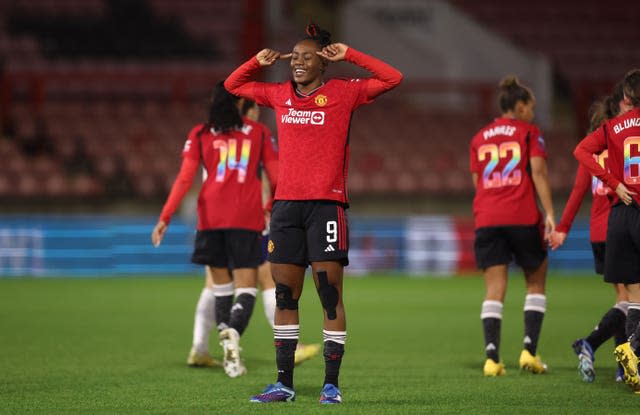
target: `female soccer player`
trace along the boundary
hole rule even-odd
[[[603,276],[604,272],[607,221],[611,206],[609,197],[613,192],[599,180],[591,176],[585,166],[579,165],[573,189],[571,193],[559,224],[550,237],[550,245],[553,251],[563,244],[572,225],[573,221],[588,188],[591,188],[593,199],[590,220],[590,237],[595,264],[595,272]],[[585,382],[593,382],[595,378],[594,360],[596,350],[609,338],[614,337],[616,346],[626,342],[625,323],[628,305],[628,296],[622,284],[613,284],[616,294],[616,303],[601,319],[589,336],[576,340],[572,346],[579,359],[578,370],[581,377]],[[596,103],[592,110],[590,133],[599,127],[606,119],[610,119],[629,109],[625,107],[621,82],[614,89],[612,95],[601,102]],[[607,149],[597,156],[597,162],[606,167]],[[620,368],[615,380],[622,381],[622,369]]]
[[[499,351],[503,303],[506,292],[509,264],[513,258],[524,271],[527,289],[524,306],[525,333],[523,350],[519,360],[520,368],[535,373],[544,373],[548,369],[536,353],[537,345],[546,306],[545,285],[547,265],[547,256],[543,232],[552,232],[555,226],[551,193],[547,176],[546,155],[543,139],[538,128],[531,122],[534,116],[535,97],[529,88],[520,84],[514,75],[501,80],[499,101],[502,115],[483,128],[473,137],[470,147],[470,165],[476,192],[473,205],[476,233],[474,250],[478,267],[483,270],[486,287],[486,293],[481,312],[485,341],[486,359],[483,370],[485,376],[497,376],[506,374],[505,368],[499,357]],[[544,224],[535,200],[536,192],[546,212]]]
[[[255,303],[258,265],[262,262],[261,247],[261,233],[265,225],[263,216],[260,165],[265,167],[271,183],[275,183],[277,171],[277,152],[271,141],[271,135],[263,125],[241,117],[237,104],[237,97],[231,96],[220,82],[214,89],[207,123],[197,125],[192,129],[184,146],[182,166],[152,234],[152,243],[158,247],[167,229],[172,216],[191,185],[196,172],[201,162],[207,174],[198,198],[198,222],[194,253],[191,259],[194,263],[206,265],[207,281],[198,305],[194,330],[194,345],[187,363],[196,366],[211,366],[215,364],[208,354],[208,335],[211,325],[206,323],[207,317],[213,314],[210,305],[215,302],[215,318],[224,352],[224,370],[231,378],[247,373],[240,356],[239,338],[247,326]]]
[[[259,287],[262,293],[263,305],[265,315],[273,330],[275,324],[274,322],[276,306],[275,285],[268,260],[268,224],[270,220],[273,198],[273,191],[270,185],[268,178],[263,176],[262,186],[263,188],[263,200],[265,203],[265,220],[266,228],[263,232],[263,244],[262,248],[263,256],[263,262],[258,268],[258,279]],[[297,365],[316,356],[320,350],[320,344],[304,344],[299,342],[296,348],[294,362]],[[253,100],[242,98],[239,102],[242,114],[249,119],[257,122],[260,115],[260,110],[258,105]]]
[[[269,259],[276,284],[276,307],[274,332],[278,381],[250,399],[255,402],[291,401],[295,399],[293,384],[294,353],[299,336],[298,301],[302,291],[306,267],[311,263],[313,277],[324,311],[323,329],[325,368],[324,384],[320,397],[320,403],[340,403],[342,398],[337,381],[346,339],[346,324],[343,300],[343,267],[348,264],[348,228],[345,210],[348,206],[346,183],[349,156],[348,134],[352,112],[361,105],[371,102],[374,98],[398,85],[402,78],[401,73],[385,63],[340,43],[331,43],[330,34],[314,25],[308,25],[306,37],[294,46],[292,53],[285,54],[265,48],[233,72],[225,82],[225,87],[234,94],[255,100],[258,104],[271,107],[275,110],[278,129],[280,165],[278,182],[270,225]],[[366,79],[333,79],[325,81],[323,76],[328,62],[349,61],[368,70],[374,75]],[[251,82],[250,78],[263,67],[271,66],[280,59],[289,59],[293,79],[280,83]]]
[[[626,325],[626,333],[629,337],[629,341],[615,348],[615,356],[624,369],[624,380],[636,393],[640,393],[640,377],[638,373],[638,358],[637,354],[640,350],[640,204],[640,116],[640,70],[636,69],[627,73],[623,82],[624,101],[634,108],[624,114],[607,121],[599,128],[582,140],[575,149],[574,154],[578,161],[587,168],[589,172],[615,191],[608,223],[605,258],[605,281],[624,284],[629,297],[629,304]],[[608,169],[603,168],[593,157],[608,149]]]

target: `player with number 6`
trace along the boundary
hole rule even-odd
[[[480,130],[472,139],[470,146],[470,167],[476,192],[473,204],[475,224],[475,242],[474,247],[477,265],[483,271],[486,288],[481,314],[485,343],[486,359],[483,370],[485,376],[498,376],[506,374],[505,365],[500,359],[499,353],[503,304],[507,289],[508,267],[512,260],[523,269],[527,292],[524,304],[524,317],[525,323],[524,346],[519,359],[520,368],[535,374],[546,373],[547,367],[537,353],[537,345],[546,308],[545,286],[547,269],[547,253],[545,240],[555,227],[552,199],[547,173],[546,154],[543,138],[537,126],[531,123],[534,117],[535,97],[529,88],[521,84],[515,76],[509,76],[501,81],[499,100],[501,116]],[[537,207],[536,193],[546,213],[543,217]]]
[[[594,176],[601,180],[615,192],[612,198],[612,206],[609,214],[606,241],[605,264],[605,282],[624,284],[629,300],[626,324],[626,331],[629,341],[616,347],[614,355],[624,370],[624,381],[635,393],[640,394],[640,377],[638,373],[638,366],[640,350],[640,69],[635,69],[627,73],[623,82],[624,104],[633,107],[630,111],[608,120],[579,143],[574,152],[575,157]],[[592,156],[608,149],[608,169],[603,168]]]

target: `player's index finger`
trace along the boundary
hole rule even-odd
[[[288,53],[286,54],[281,54],[279,57],[279,59],[283,59],[282,60],[291,58],[292,54],[293,53]]]

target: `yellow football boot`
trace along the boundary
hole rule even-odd
[[[616,347],[614,351],[615,358],[622,367],[624,371],[623,380],[632,390],[635,394],[640,394],[640,377],[638,373],[638,367],[639,359],[633,351],[629,342],[626,342]]]
[[[188,357],[187,364],[191,367],[217,367],[221,366],[220,362],[212,358],[208,352],[198,352],[194,349],[191,349]]]
[[[483,370],[484,376],[493,377],[505,375],[506,373],[505,367],[503,363],[497,363],[492,359],[488,358],[485,362]]]
[[[535,374],[542,374],[547,372],[547,364],[543,363],[539,355],[533,356],[528,350],[524,349],[521,353],[519,360],[519,365],[522,370],[525,370]]]
[[[294,364],[297,365],[316,356],[320,351],[322,347],[318,344],[299,344],[295,352]]]

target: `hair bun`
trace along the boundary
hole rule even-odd
[[[313,23],[311,23],[307,25],[306,30],[306,34],[310,37],[316,37],[318,30],[318,26]]]
[[[502,80],[499,85],[499,88],[503,90],[508,90],[513,88],[520,87],[520,84],[518,79],[516,75],[509,75],[502,79]]]
[[[305,32],[306,30],[307,39],[311,39],[315,41],[322,47],[327,46],[332,43],[331,37],[331,33],[321,28],[314,23],[309,23],[306,27]]]

